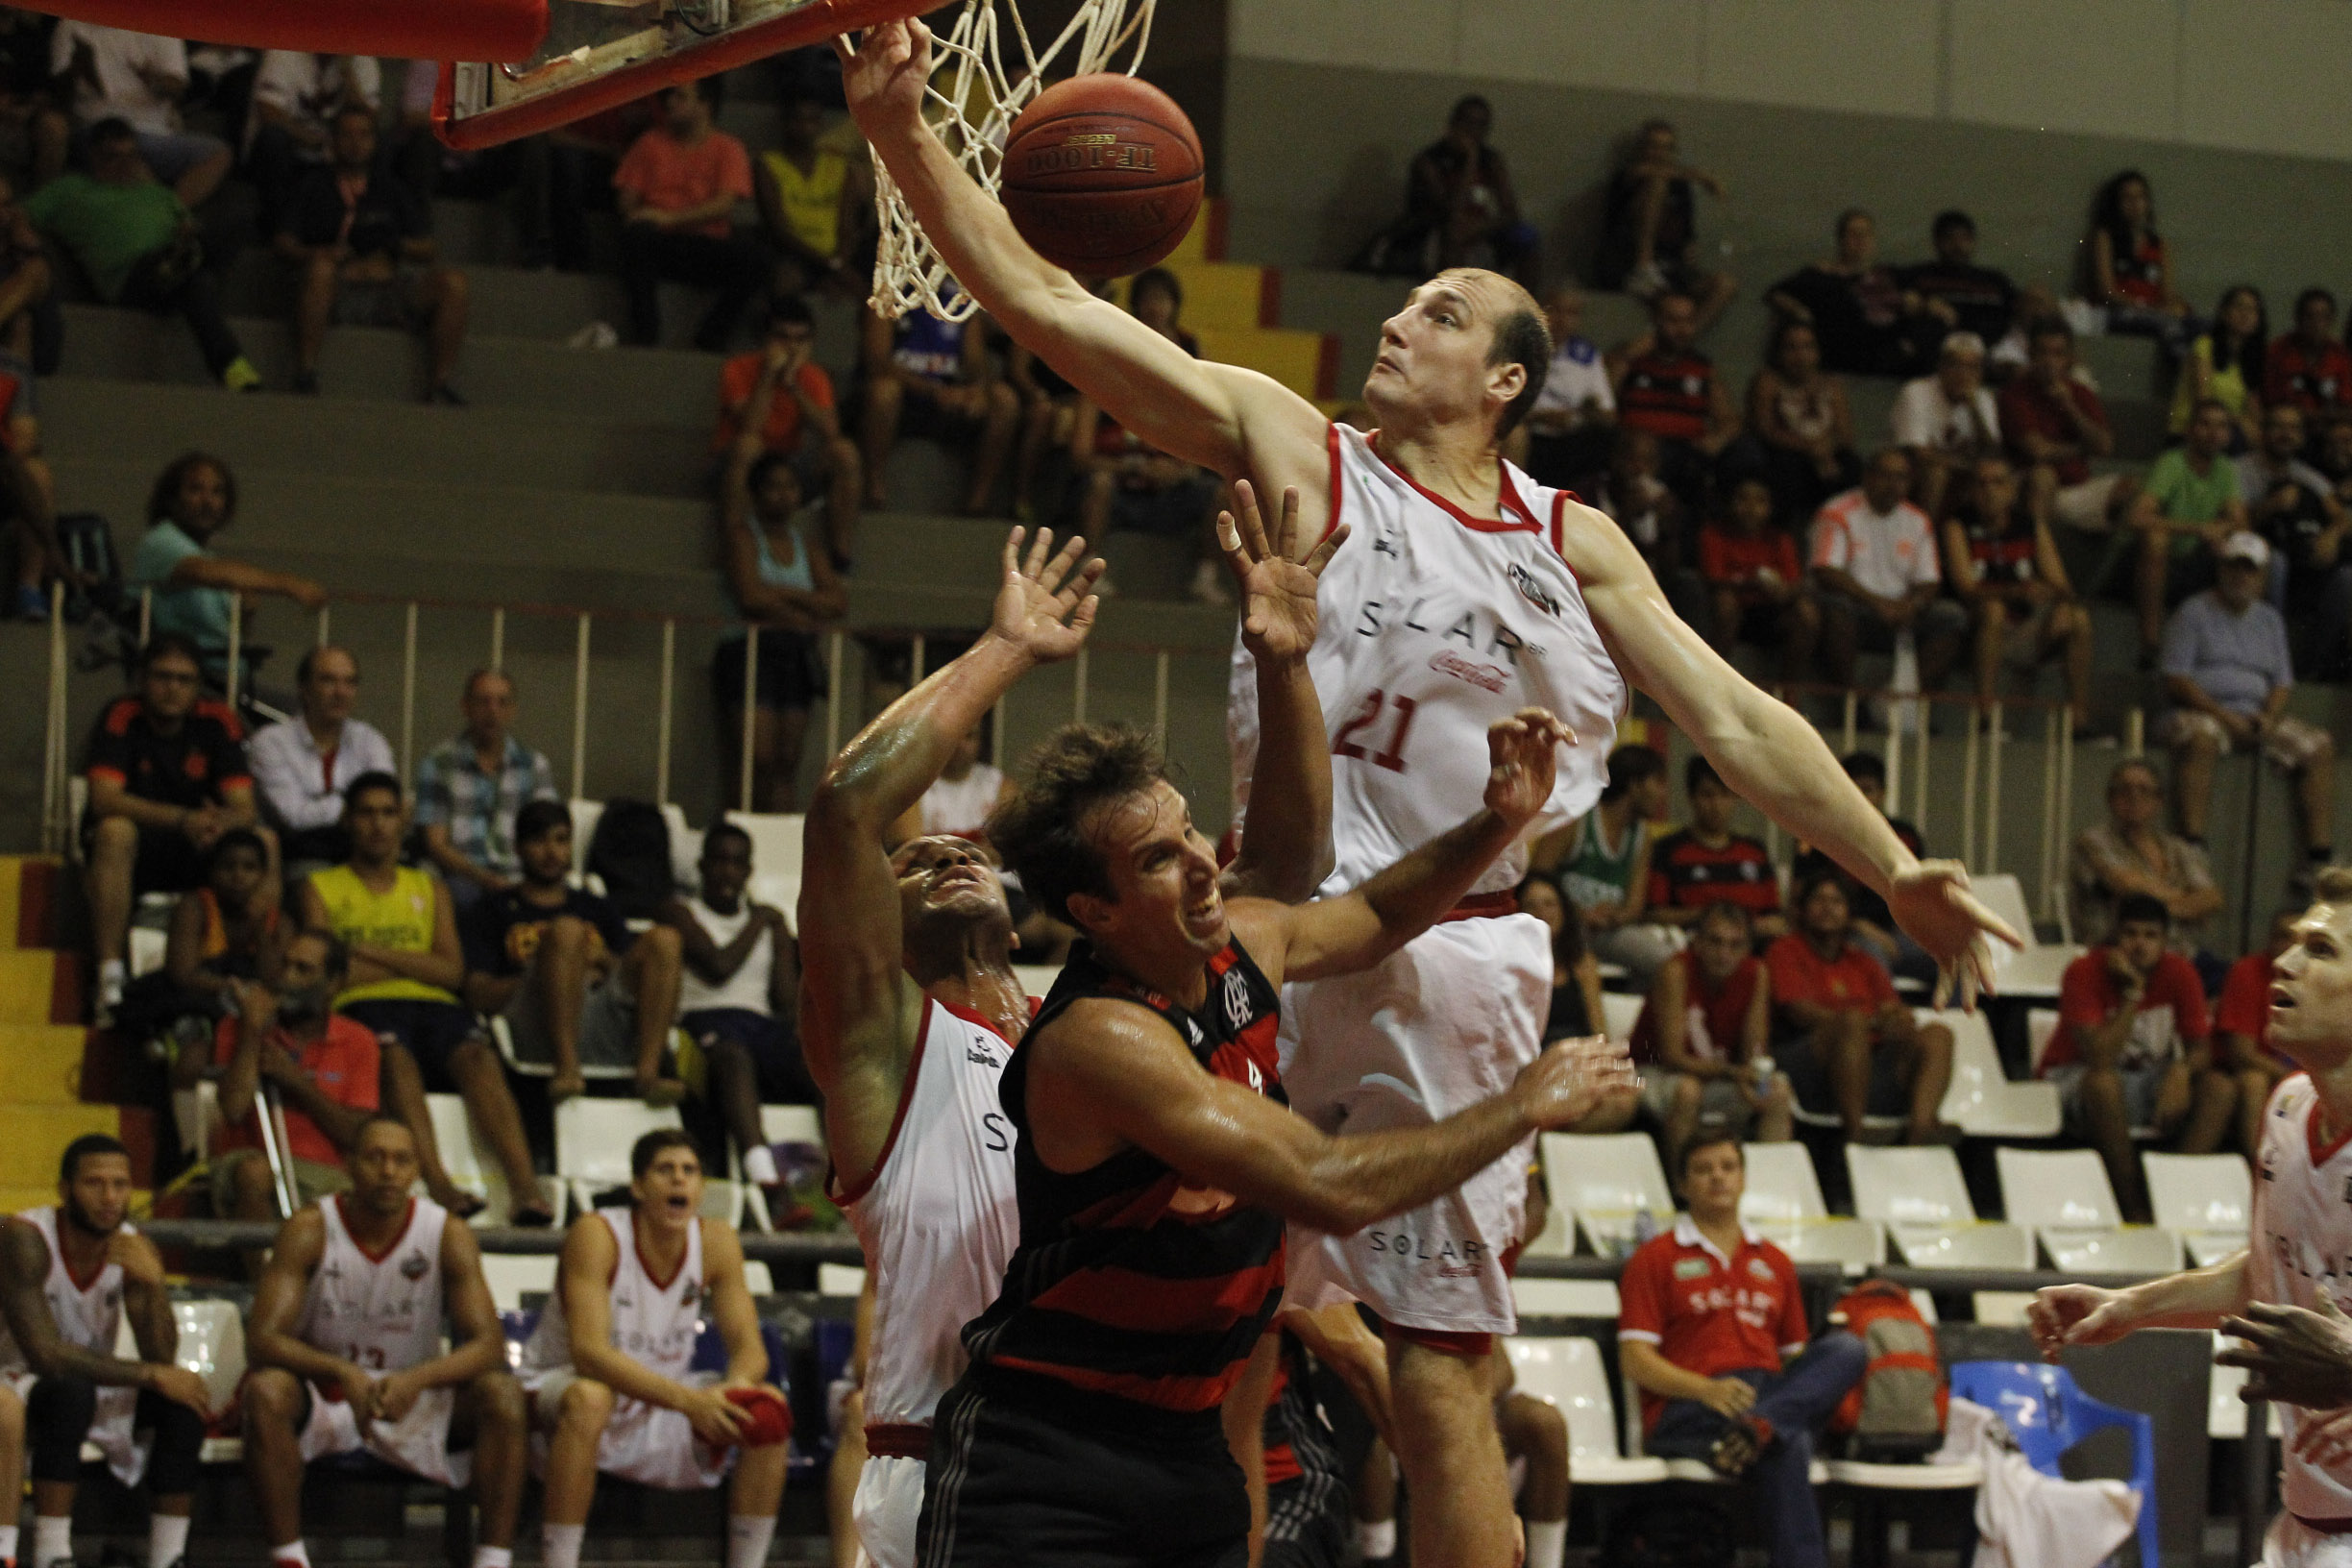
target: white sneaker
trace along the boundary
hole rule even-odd
[[[1227,578],[1228,574],[1220,563],[1208,560],[1198,561],[1189,589],[1190,598],[1201,603],[1220,606],[1233,604],[1234,599]]]
[[[109,961],[101,966],[96,1003],[93,1014],[93,1026],[102,1029],[110,1027],[114,1011],[120,1006],[127,987],[127,970],[121,961]]]
[[[582,327],[567,339],[567,347],[576,350],[611,350],[619,345],[619,334],[611,325],[600,320]]]

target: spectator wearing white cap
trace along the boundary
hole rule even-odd
[[[1986,348],[1978,333],[1959,330],[1944,337],[1935,373],[1904,383],[1893,406],[1890,423],[1893,441],[1911,456],[1914,475],[1913,500],[1934,521],[1942,523],[1948,515],[1949,483],[1955,473],[1964,475],[1977,459],[2002,452],[1997,403],[1985,383]]]
[[[2324,729],[2284,714],[2294,682],[2284,618],[2262,598],[2271,549],[2259,535],[2240,529],[2218,547],[2217,585],[2184,600],[2166,626],[2160,662],[2172,706],[2165,718],[2162,738],[2174,748],[2181,832],[2193,843],[2204,841],[2215,763],[2224,752],[2255,748],[2295,781],[2296,821],[2305,861],[2292,879],[2299,887],[2332,858],[2333,740]]]

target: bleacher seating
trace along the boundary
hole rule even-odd
[[[1978,1138],[2041,1139],[2056,1137],[2062,1127],[2062,1111],[2056,1086],[2039,1082],[2013,1082],[2006,1077],[1992,1035],[1990,1019],[1982,1009],[1969,1013],[1955,1008],[1937,1012],[1922,1008],[1914,1013],[1920,1022],[1937,1021],[1950,1030],[1953,1040],[1952,1079],[1939,1112],[1942,1119]]]
[[[1635,1244],[1637,1216],[1645,1211],[1659,1230],[1672,1227],[1676,1208],[1655,1145],[1647,1134],[1580,1135],[1546,1133],[1540,1140],[1541,1156],[1552,1204],[1572,1213],[1586,1246],[1604,1256],[1622,1256]]]
[[[2095,1150],[2029,1150],[2005,1146],[1995,1151],[2004,1210],[2014,1223],[2030,1227],[2054,1267],[2070,1272],[2169,1272],[2182,1267],[2182,1242],[2172,1232],[2150,1226],[2125,1226],[2103,1163]]]
[[[429,1093],[426,1096],[434,1139],[444,1168],[456,1188],[484,1198],[484,1207],[472,1217],[471,1223],[479,1226],[504,1225],[515,1202],[506,1183],[503,1169],[483,1143],[461,1096],[453,1093]],[[540,1179],[541,1194],[551,1206],[556,1223],[561,1223],[565,1213],[566,1186],[557,1178],[549,1175]]]
[[[2179,1235],[2194,1266],[2216,1263],[2247,1246],[2251,1219],[2252,1177],[2245,1159],[2234,1154],[2184,1155],[2149,1150],[2141,1155],[2156,1223]]]
[[[1914,1267],[2029,1269],[2033,1262],[2033,1238],[2028,1229],[2012,1223],[1978,1221],[1953,1151],[1942,1146],[1888,1147],[1850,1144],[1844,1150],[1858,1215],[1883,1222],[1903,1262]]]
[[[1740,1211],[1742,1220],[1781,1248],[1795,1262],[1876,1266],[1887,1260],[1884,1227],[1874,1219],[1828,1216],[1810,1154],[1801,1142],[1745,1144],[1746,1188]]]
[[[567,1187],[570,1205],[576,1213],[594,1209],[598,1192],[631,1184],[630,1150],[637,1139],[651,1130],[683,1126],[675,1107],[655,1109],[634,1099],[604,1099],[582,1095],[558,1103],[553,1112],[555,1172]],[[742,1195],[728,1184],[705,1184],[704,1213],[736,1222]]]
[[[1654,1483],[1668,1478],[1667,1461],[1652,1458],[1625,1458],[1620,1449],[1617,1418],[1599,1345],[1584,1337],[1546,1338],[1510,1337],[1506,1342],[1520,1391],[1558,1408],[1568,1427],[1571,1485],[1614,1487]]]
[[[482,1258],[484,1273],[496,1306],[502,1312],[523,1310],[526,1296],[553,1292],[559,1262],[554,1254],[484,1253]]]

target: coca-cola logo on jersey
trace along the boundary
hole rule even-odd
[[[1449,650],[1441,650],[1429,660],[1429,669],[1447,674],[1491,693],[1501,693],[1509,680],[1508,673],[1498,667],[1475,662]]]

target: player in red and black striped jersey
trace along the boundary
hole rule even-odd
[[[1634,1084],[1621,1049],[1595,1040],[1546,1051],[1507,1091],[1433,1124],[1334,1139],[1284,1108],[1273,1048],[1282,982],[1355,971],[1381,961],[1454,906],[1551,796],[1563,732],[1552,715],[1531,708],[1489,730],[1490,779],[1479,813],[1345,895],[1296,905],[1222,894],[1214,853],[1146,736],[1071,725],[1040,752],[1032,780],[992,821],[992,836],[1039,905],[1081,930],[1080,944],[1002,1078],[1002,1107],[1015,1127],[1021,1237],[998,1300],[965,1331],[971,1367],[937,1409],[919,1543],[924,1568],[1084,1563],[1242,1564],[1250,1511],[1218,1411],[1282,1297],[1286,1219],[1342,1236],[1456,1188],[1536,1129],[1567,1126]]]
[[[1691,824],[1655,842],[1651,854],[1651,883],[1646,906],[1649,918],[1670,925],[1693,926],[1707,904],[1731,901],[1750,911],[1759,939],[1770,939],[1786,933],[1776,870],[1761,841],[1732,831],[1729,824],[1738,800],[1703,756],[1694,756],[1686,768],[1686,790],[1692,816]]]

